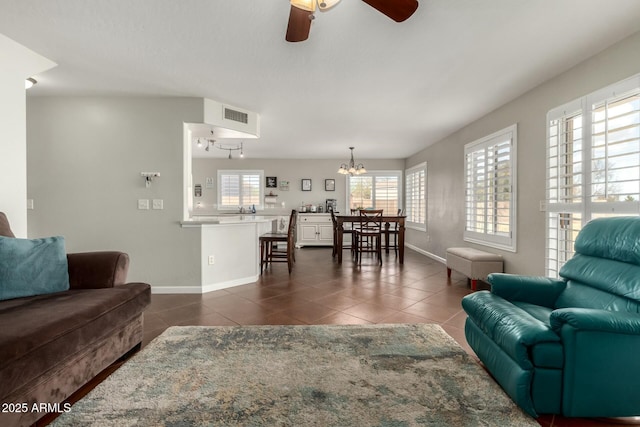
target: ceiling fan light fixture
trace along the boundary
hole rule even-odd
[[[324,11],[330,9],[340,2],[340,0],[318,0],[318,6],[321,11]]]
[[[290,0],[290,4],[296,8],[311,12],[315,12],[317,0]]]

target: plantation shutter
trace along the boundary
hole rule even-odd
[[[591,165],[591,188],[590,194],[592,203],[632,202],[640,199],[640,93],[636,92],[629,95],[606,100],[592,106],[592,142]]]
[[[506,249],[514,250],[513,225],[515,218],[514,187],[515,173],[514,169],[515,159],[514,149],[515,127],[512,127],[477,142],[465,146],[465,153],[466,189],[465,193],[466,217],[465,240],[491,245],[502,246]]]
[[[640,75],[637,75],[550,111],[547,116],[547,195],[545,207],[547,221],[546,228],[546,275],[557,278],[560,269],[574,254],[574,244],[578,233],[587,222],[594,218],[627,215],[638,215],[640,210]]]
[[[376,209],[383,209],[385,214],[390,215],[394,215],[397,213],[399,197],[399,178],[396,176],[374,176],[375,188],[375,192],[374,190],[375,198],[374,205]]]
[[[406,204],[405,202],[406,212],[406,219],[407,225],[417,227],[424,229],[426,224],[426,164],[422,164],[414,168],[407,170],[406,175],[405,192]]]
[[[217,172],[219,185],[218,192],[218,207],[224,209],[236,209],[240,207],[249,207],[253,205],[257,208],[262,206],[262,187],[261,185],[263,172],[259,171],[235,171],[221,170]]]
[[[574,102],[552,111],[548,115],[547,156],[546,219],[547,226],[546,253],[545,263],[548,276],[557,277],[561,266],[574,255],[573,249],[576,236],[583,224],[583,216],[584,152],[582,103]]]
[[[241,206],[240,189],[240,175],[235,174],[231,175],[222,174],[219,181],[220,182],[221,204],[225,206]]]
[[[348,196],[348,204],[350,209],[363,208],[383,209],[385,214],[396,215],[402,197],[401,192],[401,178],[402,172],[398,171],[374,171],[358,176],[347,176]]]

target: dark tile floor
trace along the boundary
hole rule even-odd
[[[469,293],[466,278],[454,272],[451,280],[447,279],[445,265],[410,250],[406,251],[404,265],[400,265],[393,253],[385,257],[382,268],[372,259],[364,259],[361,266],[354,265],[348,252],[344,251],[343,264],[339,265],[331,258],[331,249],[307,247],[296,251],[297,261],[290,276],[287,272],[286,264],[276,264],[261,276],[258,282],[200,295],[153,295],[150,307],[145,311],[144,345],[170,326],[181,325],[319,324],[406,323],[422,322],[438,324],[475,358],[475,355],[466,342],[463,329],[466,316],[460,305],[461,298]],[[556,416],[543,416],[537,420],[544,427],[575,426],[604,426],[612,423],[599,420],[569,419]]]
[[[406,250],[404,266],[399,264],[393,252],[385,257],[382,268],[372,259],[364,259],[361,266],[354,265],[347,251],[344,252],[344,263],[339,265],[332,259],[330,248],[306,248],[296,250],[297,261],[290,276],[287,272],[286,264],[275,264],[254,283],[200,295],[153,295],[151,304],[145,312],[145,324],[144,345],[170,326],[186,325],[320,324],[407,323],[421,322],[438,324],[475,358],[474,354],[466,342],[463,329],[466,316],[460,305],[461,298],[470,293],[465,278],[454,272],[452,279],[447,279],[445,265],[410,250]],[[603,421],[545,416],[537,419],[542,426],[602,426],[611,424]]]

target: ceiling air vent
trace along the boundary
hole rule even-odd
[[[212,126],[216,129],[216,138],[259,138],[260,132],[260,118],[257,113],[229,105],[223,105],[222,103],[209,99],[203,98],[204,114],[204,123]]]
[[[241,123],[248,124],[248,114],[244,112],[239,111],[224,107],[224,117],[226,120],[230,120],[235,121]]]

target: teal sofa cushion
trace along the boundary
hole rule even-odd
[[[638,311],[633,306],[637,306],[640,301],[640,266],[604,258],[598,258],[583,254],[577,253],[560,269],[560,275],[575,285],[581,284],[585,286],[573,297],[571,283],[560,297],[560,301],[556,301],[556,307],[566,307],[575,306],[582,307],[605,308],[615,310]],[[598,295],[593,304],[572,300],[575,298],[588,298],[587,287],[593,290],[599,290]],[[616,295],[635,303],[628,307],[621,305],[623,301],[617,301],[617,305],[612,305],[610,300],[616,301]],[[602,293],[608,294],[606,299]]]
[[[64,238],[60,236],[35,239],[24,239],[5,237],[0,236],[0,300],[10,299],[65,291],[69,289],[69,283],[68,268]]]
[[[600,218],[589,221],[583,228],[576,239],[575,246],[575,252],[597,258],[604,258],[637,265],[640,266],[640,232],[640,217],[614,217],[612,218]]]

